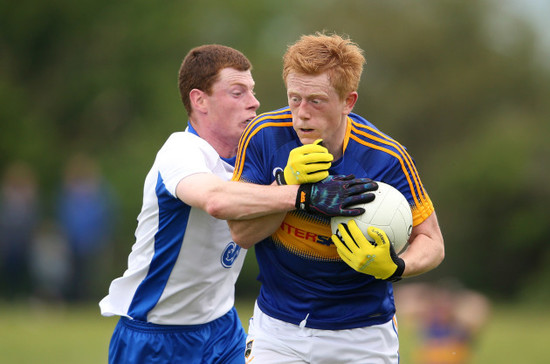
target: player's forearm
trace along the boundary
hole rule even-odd
[[[409,247],[400,257],[405,261],[405,270],[402,277],[411,277],[425,273],[437,267],[443,260],[445,255],[443,238],[434,212],[429,218],[417,227],[414,228]]]
[[[419,275],[427,272],[437,267],[444,260],[444,250],[443,245],[436,241],[434,241],[425,236],[419,235],[410,245],[407,251],[400,256],[405,262],[405,269],[402,277],[410,277]]]
[[[256,243],[271,235],[281,224],[286,214],[285,212],[263,216],[258,218],[246,220],[228,220],[228,224],[230,228],[233,240],[236,243],[240,246],[247,249],[251,247]]]
[[[298,185],[278,186],[274,185],[268,186],[241,182],[225,181],[211,173],[197,173],[181,180],[176,187],[176,193],[178,198],[188,205],[202,209],[212,216],[220,219],[231,220],[249,219],[268,214],[293,210],[295,207]]]
[[[207,212],[216,218],[230,220],[246,220],[253,219],[270,214],[290,211],[295,209],[295,204],[298,185],[280,186],[273,185],[269,186],[258,185],[240,182],[227,182],[223,189],[213,193],[207,204]]]

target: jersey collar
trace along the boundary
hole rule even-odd
[[[346,132],[344,138],[343,145],[342,156],[343,156],[347,148],[349,141],[351,133],[351,128],[352,120],[348,115],[347,117]]]
[[[226,162],[227,163],[234,167],[236,162],[236,156],[234,156],[230,158],[224,158],[220,156],[220,158]],[[188,125],[186,131],[191,133],[199,137],[200,139],[200,136],[192,126],[190,122],[188,120]]]

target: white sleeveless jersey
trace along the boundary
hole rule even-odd
[[[229,311],[234,305],[234,286],[243,264],[246,251],[233,242],[226,221],[214,218],[201,209],[189,206],[176,197],[176,185],[184,178],[195,173],[212,173],[227,181],[231,178],[234,164],[221,158],[211,146],[189,128],[184,132],[178,132],[171,135],[158,153],[153,165],[145,180],[142,210],[138,217],[136,240],[128,259],[128,267],[122,276],[111,283],[108,294],[100,303],[101,313],[105,316],[119,315],[146,322],[169,325],[191,325],[207,323],[220,317]]]

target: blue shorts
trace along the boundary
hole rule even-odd
[[[122,316],[114,330],[109,349],[109,363],[113,364],[162,363],[207,364],[245,364],[244,356],[246,336],[235,307],[225,315],[209,323],[198,325],[160,325],[132,320]]]

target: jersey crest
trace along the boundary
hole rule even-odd
[[[231,267],[236,260],[242,248],[235,243],[231,241],[226,247],[223,252],[221,256],[221,263],[224,268],[231,268]]]

